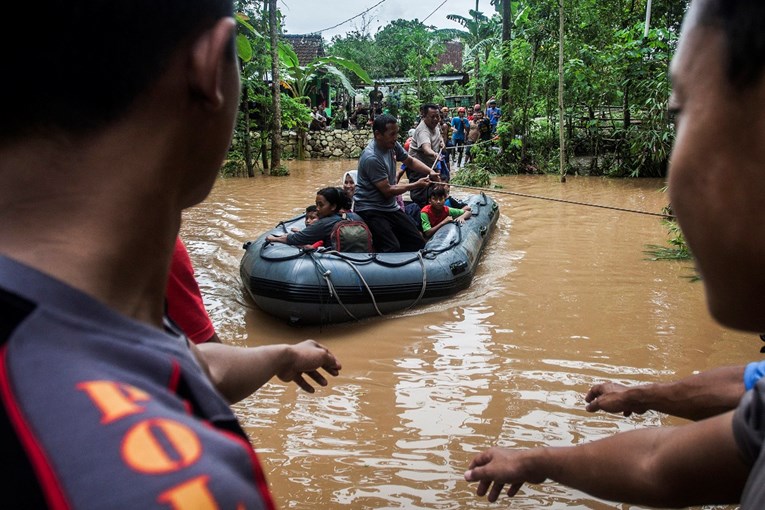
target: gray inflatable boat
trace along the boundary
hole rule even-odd
[[[472,208],[472,217],[463,224],[451,223],[439,229],[421,251],[397,253],[341,253],[330,250],[305,251],[300,248],[280,243],[270,243],[265,240],[268,235],[279,235],[289,232],[292,226],[303,226],[304,215],[279,223],[275,228],[244,244],[245,253],[240,263],[240,273],[244,287],[257,306],[267,313],[286,320],[293,325],[327,324],[356,320],[367,317],[385,314],[445,299],[468,287],[472,280],[482,251],[499,217],[499,207],[493,199],[481,193],[469,197],[466,201]]]

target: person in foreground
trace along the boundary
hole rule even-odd
[[[7,30],[2,31],[0,54],[11,79],[1,81],[0,92],[14,99],[0,106],[0,377],[0,419],[3,460],[13,467],[0,484],[24,508],[274,508],[256,453],[227,403],[213,386],[207,373],[233,379],[250,369],[230,346],[207,342],[210,352],[195,358],[192,344],[163,314],[168,271],[184,208],[197,204],[208,195],[230,143],[241,88],[234,43],[235,25],[231,0],[113,0],[109,2],[57,2],[41,0],[37,20],[46,26],[66,26],[66,31],[44,31],[18,45]],[[29,56],[52,51],[56,54],[44,70],[60,80],[54,88],[41,79],[39,65]],[[323,365],[312,364],[308,374],[322,367],[336,375],[340,365],[323,349]],[[28,18],[28,7],[9,4],[4,20]],[[302,374],[284,372],[280,377],[298,381]],[[117,37],[120,45],[96,44]]]
[[[704,282],[707,303],[713,317],[725,326],[759,333],[765,330],[763,254],[765,250],[765,224],[762,213],[762,197],[765,192],[765,32],[765,4],[757,0],[694,0],[686,17],[672,68],[673,93],[670,103],[677,116],[676,141],[671,158],[669,180],[670,199]],[[515,496],[524,483],[543,483],[547,478],[604,499],[648,506],[670,507],[740,503],[743,509],[765,509],[765,456],[762,449],[765,436],[765,381],[761,378],[742,399],[736,410],[678,427],[661,427],[632,431],[573,447],[515,450],[492,448],[473,458],[464,479],[478,482],[477,494],[495,502],[506,487],[508,495]]]
[[[412,222],[396,200],[395,196],[417,189],[424,189],[431,184],[431,179],[438,180],[439,174],[406,153],[398,140],[399,127],[396,118],[390,115],[384,114],[376,117],[373,126],[373,138],[362,153],[359,160],[356,187],[354,197],[354,209],[363,219],[371,230],[375,249],[379,252],[417,251],[424,246],[425,241],[416,224]],[[396,178],[396,161],[401,162],[413,171],[423,175],[422,179],[404,184],[398,184]]]

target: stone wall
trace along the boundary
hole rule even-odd
[[[311,131],[306,133],[305,154],[306,158],[357,159],[372,137],[371,128],[339,130]],[[294,158],[297,154],[297,133],[293,131],[284,131],[282,135],[283,153],[285,158]]]

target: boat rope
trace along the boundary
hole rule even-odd
[[[330,297],[334,297],[346,313],[354,320],[358,321],[357,317],[351,313],[341,300],[339,294],[335,288],[331,278],[331,271],[324,268],[318,260],[314,257],[313,253],[309,253],[310,257],[314,263],[317,271],[325,281],[329,291]]]
[[[423,254],[422,250],[417,252],[419,261],[422,269],[422,285],[420,293],[413,303],[407,307],[407,310],[412,308],[417,305],[424,295],[427,285],[427,273],[423,258]]]
[[[660,217],[668,219],[675,219],[674,215],[666,213],[658,213],[647,211],[590,203],[543,196],[510,191],[457,184],[449,182],[451,187],[455,187],[497,194],[513,195],[522,197],[538,199],[584,206],[600,208],[633,213]]]
[[[360,271],[356,268],[355,264],[346,258],[342,257],[341,259],[349,265],[354,271],[357,275],[369,294],[376,312],[379,316],[383,315],[378,306],[374,295],[371,289],[363,276]]]
[[[334,297],[346,313],[354,320],[358,320],[343,303],[338,292],[331,279],[331,271],[324,268],[311,251],[309,254],[319,273],[326,282],[329,291],[330,297]],[[376,313],[381,316],[384,315],[378,307],[374,294],[363,276],[353,262],[346,257],[338,257],[351,267],[369,294]],[[320,253],[324,254],[339,255],[339,252],[332,250],[328,250]]]

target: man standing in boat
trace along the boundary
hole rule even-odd
[[[375,117],[373,125],[373,138],[361,154],[359,161],[356,188],[354,196],[354,209],[366,222],[372,232],[375,251],[383,252],[417,251],[426,244],[421,232],[400,207],[395,197],[412,190],[424,189],[431,184],[431,178],[438,181],[438,174],[421,162],[410,157],[398,141],[399,128],[396,117],[386,114]],[[405,184],[398,184],[396,180],[396,161],[402,162],[410,169],[422,175],[423,179]]]
[[[409,154],[416,160],[431,168],[437,167],[436,161],[441,159],[441,152],[444,147],[440,126],[441,116],[437,105],[430,103],[426,103],[421,106],[420,111],[422,118],[415,130],[409,150]],[[410,195],[413,202],[422,207],[428,204],[427,188],[421,188]],[[419,176],[407,165],[407,176],[410,181],[416,180]],[[439,164],[446,165],[442,159]]]

